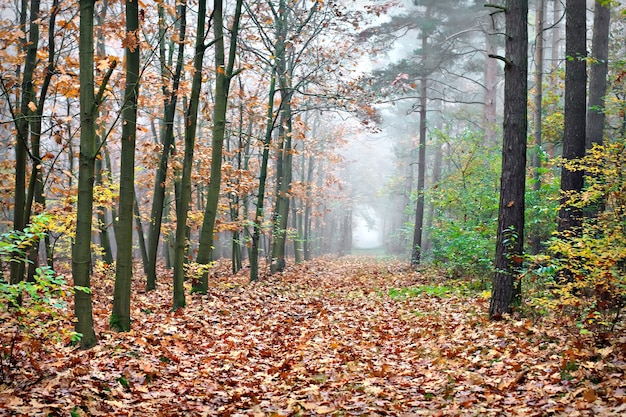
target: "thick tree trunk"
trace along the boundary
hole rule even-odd
[[[74,244],[72,248],[72,272],[74,285],[90,289],[91,255],[91,242],[94,174],[94,165],[96,149],[96,133],[95,126],[97,114],[97,107],[94,92],[94,36],[94,0],[80,0],[80,29],[79,52],[80,74],[80,123],[81,121],[78,185],[77,218]],[[92,304],[91,292],[76,290],[75,295],[75,315],[77,319],[75,326],[75,331],[81,334],[80,346],[85,349],[94,346],[97,342],[93,325]]]
[[[568,0],[566,6],[566,51],[565,100],[563,150],[563,158],[566,162],[584,157],[586,142],[585,135],[586,127],[586,2],[582,0]],[[564,237],[577,233],[576,229],[580,226],[582,213],[580,208],[567,204],[567,198],[573,192],[578,192],[582,190],[584,179],[584,172],[580,170],[570,170],[567,166],[563,166],[561,173],[562,206],[559,212],[558,230]]]
[[[520,298],[520,289],[516,274],[522,262],[524,235],[524,208],[527,126],[527,74],[528,30],[527,26],[528,0],[508,0],[506,4],[506,41],[503,142],[502,157],[502,173],[500,191],[495,267],[489,313],[491,319],[498,319],[512,310],[512,304]]]
[[[131,286],[133,271],[132,247],[133,239],[133,224],[134,214],[133,209],[135,197],[134,182],[137,105],[139,90],[140,50],[139,29],[139,11],[138,2],[133,0],[126,0],[125,12],[126,20],[126,83],[122,116],[123,122],[122,127],[119,205],[117,222],[115,231],[117,248],[116,267],[116,274],[113,304],[110,322],[111,328],[118,331],[129,331],[131,325],[130,308]]]

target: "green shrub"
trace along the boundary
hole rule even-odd
[[[580,228],[569,233],[556,236],[548,242],[547,253],[531,258],[531,266],[526,275],[534,282],[540,283],[544,291],[537,291],[529,301],[530,307],[545,308],[564,312],[570,315],[582,333],[592,333],[603,340],[620,324],[621,311],[626,301],[626,156],[624,144],[615,143],[604,146],[596,146],[581,160],[568,164],[568,169],[585,170],[585,189],[579,193],[571,193],[565,204],[579,208],[585,215]]]
[[[56,343],[67,343],[79,340],[80,335],[70,330],[71,318],[68,314],[66,300],[76,289],[86,291],[86,289],[69,286],[64,279],[48,267],[37,268],[33,280],[10,284],[3,279],[0,283],[0,374],[0,383],[12,382],[15,370],[29,365],[31,370],[39,371],[39,363],[49,346]],[[4,262],[27,262],[27,251],[44,237],[47,218],[39,215],[24,231],[12,231],[0,235],[0,259]]]

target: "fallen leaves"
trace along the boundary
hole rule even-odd
[[[156,292],[133,294],[133,332],[117,334],[106,330],[111,282],[103,277],[94,291],[96,320],[101,344],[87,352],[57,346],[40,365],[43,375],[37,383],[28,385],[18,378],[13,385],[0,386],[0,410],[15,415],[64,415],[207,416],[246,416],[383,415],[402,416],[435,415],[619,415],[626,411],[625,354],[626,339],[618,336],[614,345],[596,349],[560,328],[556,322],[532,323],[527,320],[488,322],[484,298],[451,293],[439,297],[427,292],[401,298],[388,296],[391,288],[414,288],[427,283],[423,277],[394,263],[376,263],[356,258],[322,259],[300,265],[250,285],[245,275],[233,277],[218,269],[212,278],[212,287],[206,296],[194,295],[186,309],[175,313],[169,310],[171,285],[160,283]]]

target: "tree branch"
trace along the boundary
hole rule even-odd
[[[500,60],[504,62],[506,66],[510,66],[514,64],[510,61],[510,60],[505,57],[498,55],[493,54],[489,54],[488,57]]]

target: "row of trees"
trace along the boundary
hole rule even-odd
[[[219,237],[229,235],[233,272],[241,270],[244,254],[250,261],[250,280],[258,279],[261,259],[267,258],[272,272],[281,271],[288,251],[299,260],[312,256],[315,240],[341,240],[327,215],[343,183],[333,174],[343,159],[336,150],[351,130],[360,129],[358,122],[346,127],[333,127],[334,114],[356,115],[365,122],[372,114],[365,102],[354,97],[363,93],[352,74],[361,53],[351,33],[383,7],[358,10],[344,9],[344,5],[302,1],[246,2],[159,1],[152,7],[135,2],[81,0],[78,10],[72,2],[31,0],[6,8],[3,17],[2,105],[7,116],[1,125],[4,147],[2,187],[10,191],[3,200],[4,221],[20,232],[40,213],[50,213],[48,238],[41,244],[49,264],[71,254],[74,285],[89,289],[94,268],[114,268],[115,282],[110,326],[121,331],[129,330],[133,260],[137,242],[142,255],[147,291],[156,288],[160,259],[173,268],[173,309],[186,305],[184,280],[190,278],[193,292],[207,292],[209,267],[226,246]],[[75,292],[76,331],[82,335],[81,346],[86,349],[97,343],[93,323],[90,291]],[[10,261],[10,283],[25,280],[25,261]],[[31,278],[38,264],[39,242],[29,250]],[[147,201],[151,206],[149,217],[144,209]],[[40,31],[49,35],[41,40]]]
[[[594,283],[574,284],[582,276],[612,276],[600,286],[613,289],[613,307],[619,306],[622,288],[619,269],[624,256],[611,257],[607,270],[589,272],[590,265],[582,266],[570,246],[589,247],[588,219],[621,210],[609,192],[612,179],[586,177],[584,173],[594,171],[612,158],[607,153],[590,164],[581,158],[596,145],[623,143],[623,107],[622,20],[609,18],[623,16],[621,5],[599,0],[593,4],[593,36],[587,39],[587,2],[568,1],[564,10],[561,1],[536,0],[529,9],[529,1],[508,1],[504,4],[486,5],[474,1],[444,2],[417,0],[405,5],[407,11],[378,26],[366,29],[361,36],[379,43],[396,45],[395,62],[375,69],[371,82],[380,91],[379,106],[389,124],[396,124],[401,114],[418,113],[398,134],[407,138],[395,143],[396,175],[387,185],[389,198],[399,207],[413,206],[413,213],[397,210],[388,234],[395,244],[403,224],[405,245],[394,246],[401,252],[411,247],[411,262],[417,266],[424,258],[445,265],[451,273],[478,277],[493,273],[490,317],[497,318],[512,311],[512,307],[521,301],[521,276],[548,270],[555,271],[552,280],[575,288],[572,292],[593,293]],[[503,97],[499,93],[499,66],[504,68]],[[502,114],[502,144],[497,137],[498,114]],[[603,191],[591,198],[588,192],[602,182]],[[409,38],[414,44],[412,51],[398,47]],[[555,250],[559,242],[568,242],[569,250]],[[496,103],[503,99],[503,113],[496,112]],[[613,227],[602,224],[609,229],[596,236],[614,233]],[[534,27],[529,37],[529,16]]]

